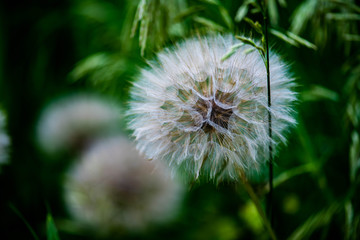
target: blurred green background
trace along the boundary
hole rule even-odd
[[[142,18],[136,14],[140,1],[124,0],[0,1],[0,106],[7,115],[7,132],[11,139],[8,164],[1,167],[0,180],[0,239],[33,239],[26,221],[41,239],[53,239],[46,232],[46,216],[51,213],[61,239],[100,239],[97,235],[71,227],[70,217],[64,205],[62,194],[62,179],[73,156],[58,156],[49,160],[36,143],[35,130],[39,115],[48,102],[58,96],[77,91],[89,91],[103,94],[113,98],[126,108],[131,82],[139,69],[161,49],[187,37],[212,31],[259,37],[243,17],[262,23],[262,18],[253,5],[255,1],[207,0],[154,0],[142,1],[144,12]],[[281,146],[275,161],[275,184],[273,204],[274,229],[279,239],[358,239],[360,235],[359,186],[360,148],[359,131],[360,109],[360,37],[359,33],[360,7],[356,1],[307,0],[303,1],[267,0],[272,28],[284,34],[280,36],[270,35],[270,45],[291,65],[290,69],[296,79],[299,101],[296,107],[298,112],[298,126],[290,132],[287,146]],[[153,228],[146,232],[103,237],[101,239],[269,239],[258,215],[247,194],[240,185],[227,183],[217,184],[200,182],[189,189],[180,214],[173,222]],[[254,186],[263,200],[265,182],[260,182]],[[295,41],[298,35],[309,42]],[[292,38],[288,30],[297,36]],[[17,211],[27,220],[22,220]]]

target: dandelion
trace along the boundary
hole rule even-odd
[[[48,153],[57,153],[62,151],[73,150],[80,151],[95,137],[105,134],[114,128],[119,124],[120,112],[118,107],[112,102],[95,95],[85,94],[77,94],[72,96],[62,98],[49,105],[43,112],[40,118],[37,129],[37,135],[40,146]]]
[[[134,84],[132,91],[132,98],[128,114],[131,118],[129,126],[134,132],[137,142],[137,148],[149,158],[163,160],[176,169],[183,169],[189,177],[197,179],[201,174],[210,179],[235,179],[239,178],[239,172],[250,172],[262,165],[265,161],[268,151],[268,143],[274,144],[285,140],[284,134],[290,125],[295,124],[291,105],[295,98],[295,93],[290,89],[293,85],[288,73],[287,67],[276,54],[270,52],[272,109],[268,108],[267,90],[266,81],[267,75],[263,60],[257,51],[250,46],[246,45],[241,46],[238,51],[225,61],[221,61],[222,57],[227,53],[230,47],[241,43],[230,35],[224,36],[219,35],[190,39],[177,45],[173,48],[166,49],[157,55],[157,60],[149,63],[150,67],[142,70],[139,78]],[[268,137],[268,109],[271,113],[273,138]]]
[[[0,111],[0,164],[5,163],[7,162],[8,156],[7,151],[8,147],[10,144],[10,140],[8,136],[4,131],[5,123],[6,119],[2,111]]]
[[[123,137],[112,137],[112,138],[99,141],[90,148],[68,175],[65,186],[66,192],[66,201],[72,215],[81,222],[90,226],[96,227],[105,231],[128,230],[143,230],[155,223],[161,223],[174,217],[180,205],[183,194],[183,189],[179,182],[171,178],[169,169],[163,165],[155,164],[141,157],[131,142]]]

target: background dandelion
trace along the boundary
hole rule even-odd
[[[180,207],[181,201],[183,197],[183,186],[175,179],[171,179],[170,172],[165,166],[147,161],[139,155],[132,143],[124,137],[112,137],[114,138],[100,140],[89,149],[82,157],[80,161],[75,165],[66,178],[65,189],[65,195],[67,204],[71,214],[78,220],[84,224],[93,227],[99,228],[101,232],[120,232],[126,230],[132,231],[145,229],[155,223],[163,223],[173,218]]]
[[[289,126],[294,125],[295,121],[292,115],[292,103],[295,99],[295,92],[290,88],[294,85],[288,74],[286,65],[273,52],[270,57],[271,67],[272,109],[271,107],[273,139],[269,139],[267,115],[266,69],[259,53],[244,45],[233,55],[225,61],[221,60],[230,47],[241,42],[230,35],[223,37],[219,35],[192,39],[179,44],[173,49],[167,49],[158,54],[158,60],[150,63],[150,68],[144,69],[133,86],[129,113],[131,117],[130,128],[134,130],[134,135],[138,143],[138,149],[151,159],[158,159],[167,161],[170,166],[185,169],[190,177],[198,178],[201,173],[213,179],[218,178],[227,178],[236,179],[239,175],[239,168],[243,171],[258,169],[265,161],[268,144],[286,140],[284,134]]]
[[[77,152],[81,151],[95,138],[102,135],[107,134],[120,126],[120,109],[116,104],[106,99],[99,96],[88,94],[75,94],[75,95],[64,97],[53,102],[45,109],[40,118],[37,129],[37,133],[40,146],[46,151],[50,153],[57,153],[63,151],[67,151],[71,150]]]
[[[8,136],[5,132],[5,126],[6,120],[4,115],[2,111],[0,111],[0,164],[6,163],[8,158],[8,148],[10,144],[10,140]]]

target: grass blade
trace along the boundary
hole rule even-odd
[[[270,29],[270,33],[287,43],[293,46],[298,47],[299,47],[299,44],[293,39],[289,37],[285,34],[281,32],[274,29]]]
[[[334,203],[326,209],[323,210],[319,212],[315,215],[309,218],[308,219],[305,223],[295,230],[292,235],[287,239],[289,240],[295,240],[308,239],[311,234],[317,229],[329,223],[330,222],[332,217],[339,207],[339,203]]]
[[[47,240],[60,240],[56,226],[50,213],[49,215],[48,213],[46,222],[47,236]]]
[[[28,222],[20,212],[13,204],[9,203],[9,206],[12,210],[25,224],[27,228],[28,228],[32,235],[35,240],[40,240],[39,238],[31,226]]]
[[[210,28],[210,29],[214,29],[213,30],[222,32],[226,29],[225,28],[211,20],[201,17],[196,16],[196,17],[193,18],[195,22],[196,22]]]

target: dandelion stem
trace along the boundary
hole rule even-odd
[[[268,232],[271,238],[271,239],[275,240],[277,239],[275,234],[272,228],[271,224],[266,216],[266,215],[263,210],[259,199],[252,187],[248,182],[245,176],[245,173],[240,169],[239,168],[239,172],[241,180],[245,190],[246,190],[255,206],[259,214],[262,219],[266,229]]]
[[[269,193],[267,197],[267,208],[268,216],[270,220],[271,226],[273,226],[272,202],[273,196],[273,160],[272,137],[272,127],[271,104],[271,98],[270,75],[270,71],[269,50],[268,29],[269,25],[268,18],[267,4],[266,0],[265,0],[263,10],[264,8],[263,14],[264,20],[265,36],[264,34],[265,43],[266,57],[266,61],[265,66],[266,64],[267,80],[267,86],[268,108],[268,133],[270,141],[269,142],[269,189],[270,187]]]

